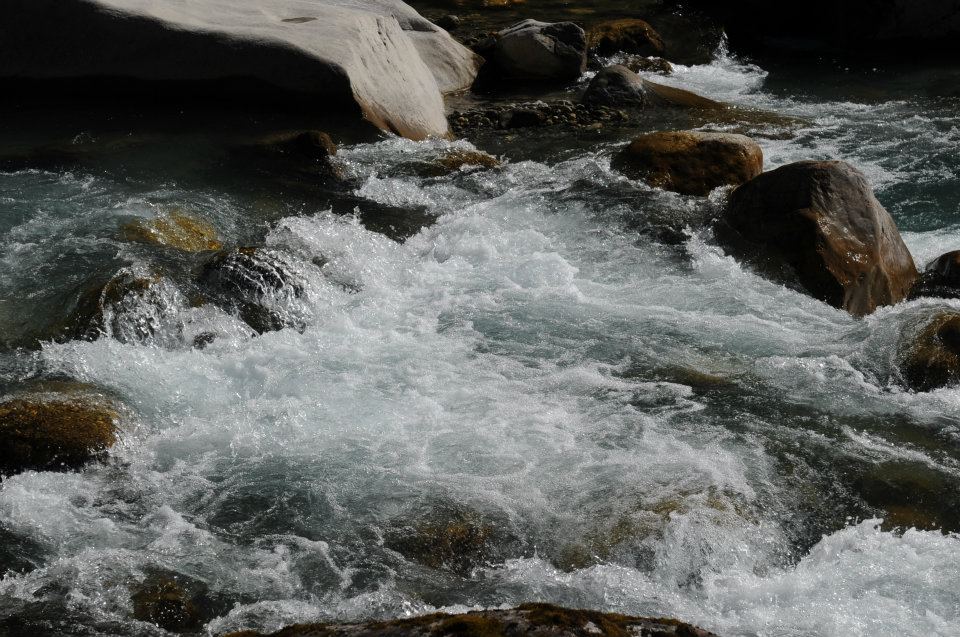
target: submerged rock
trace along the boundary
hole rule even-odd
[[[960,298],[960,251],[952,251],[942,255],[928,264],[909,294],[911,299],[923,297],[954,298]]]
[[[899,366],[902,376],[908,387],[918,391],[929,391],[937,388],[960,383],[960,313],[952,311],[945,311],[936,314],[925,322],[916,333],[905,337],[900,346],[900,359]]]
[[[152,623],[168,631],[175,632],[195,631],[201,627],[202,621],[200,611],[185,589],[173,577],[155,576],[149,578],[136,587],[131,595],[134,618],[146,622]]]
[[[227,311],[235,313],[259,334],[289,327],[303,328],[301,317],[289,311],[289,303],[305,296],[306,283],[290,256],[275,248],[242,247],[216,254],[203,266],[199,278],[199,285],[212,301]]]
[[[171,309],[166,302],[163,277],[158,273],[145,274],[124,268],[103,284],[95,284],[80,297],[77,307],[68,322],[69,326],[63,336],[93,340],[107,332],[122,342],[143,342],[152,336],[159,327],[158,323]],[[137,315],[135,320],[125,321],[125,317],[133,314]],[[150,308],[144,313],[144,308]]]
[[[670,62],[661,57],[635,56],[626,56],[622,64],[624,66],[635,73],[643,72],[656,73],[663,75],[668,75],[672,74],[674,69]]]
[[[549,23],[532,20],[525,20],[499,32],[475,46],[475,50],[488,61],[483,68],[483,81],[488,83],[494,81],[511,81],[568,82],[577,80],[586,68],[586,35],[582,28],[570,22]]]
[[[638,137],[628,146],[614,157],[612,167],[632,178],[642,179],[653,186],[685,194],[703,196],[720,186],[741,184],[762,173],[763,159],[762,150],[754,141],[742,135],[688,131],[651,133]]]
[[[680,621],[662,618],[654,619],[585,610],[574,610],[547,604],[524,604],[514,609],[477,611],[458,615],[439,614],[381,622],[371,622],[363,624],[310,624],[294,625],[269,635],[274,637],[443,637],[454,635],[465,637],[524,637],[530,635],[541,637],[623,637],[631,635],[638,637],[715,637],[712,633]],[[240,631],[223,637],[254,637],[267,635],[253,631]]]
[[[125,225],[120,232],[124,240],[164,246],[187,252],[198,252],[220,250],[222,245],[215,227],[207,221],[194,217],[178,209],[152,219],[137,219]]]
[[[590,28],[587,34],[588,48],[597,55],[609,56],[619,52],[639,54],[645,56],[662,56],[666,50],[662,37],[644,20],[629,18],[600,22]]]
[[[378,128],[416,139],[448,133],[441,94],[469,88],[475,78],[481,60],[400,0],[318,0],[308,3],[297,0],[265,0],[255,3],[218,2],[186,3],[169,0],[64,0],[53,3],[13,0],[4,4],[4,20],[0,22],[0,37],[6,54],[0,62],[0,77],[6,80],[90,80],[111,78],[109,88],[119,96],[126,90],[152,95],[163,92],[154,82],[177,82],[180,95],[217,96],[229,89],[245,98],[268,99],[284,104],[360,115]]]
[[[500,160],[490,154],[477,150],[452,150],[444,153],[435,159],[427,162],[422,165],[418,173],[424,176],[438,177],[454,173],[464,168],[474,168],[493,169],[501,166]]]
[[[91,460],[99,458],[115,443],[119,415],[115,403],[103,395],[84,387],[64,387],[57,391],[40,391],[17,394],[0,399],[0,474],[8,475],[28,470],[53,470],[76,469]]]
[[[876,199],[863,174],[851,165],[838,161],[805,161],[787,165],[759,176],[735,190],[716,228],[718,238],[735,256],[747,260],[765,274],[784,283],[796,286],[814,297],[857,316],[869,314],[878,307],[897,303],[905,299],[917,277],[916,268],[893,219]]]

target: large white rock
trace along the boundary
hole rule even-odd
[[[126,80],[196,82],[227,80],[253,90],[285,89],[316,101],[318,109],[357,105],[363,117],[379,127],[413,139],[448,133],[442,94],[465,89],[472,85],[481,60],[400,0],[4,0],[0,32],[0,78],[51,79],[120,78]]]

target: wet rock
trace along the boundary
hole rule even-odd
[[[28,470],[56,470],[75,469],[90,461],[101,457],[115,442],[119,415],[116,404],[105,396],[88,388],[78,386],[52,391],[34,391],[8,396],[0,400],[0,474],[8,475]]]
[[[178,209],[152,219],[137,219],[125,225],[121,231],[121,237],[125,240],[168,247],[187,252],[198,252],[220,250],[222,246],[215,227],[207,221],[194,217]]]
[[[306,624],[292,626],[272,634],[272,637],[388,637],[443,637],[453,635],[468,637],[524,637],[530,635],[541,637],[623,637],[630,635],[641,637],[715,637],[712,633],[683,622],[666,618],[649,619],[595,611],[569,609],[547,604],[524,604],[514,609],[477,611],[458,615],[436,614],[398,620],[360,624]],[[263,634],[253,631],[242,631],[224,637],[256,637]]]
[[[161,576],[153,576],[148,578],[134,589],[131,596],[134,618],[146,622],[152,623],[168,631],[175,632],[197,631],[203,623],[200,611],[189,594],[180,584],[175,577]]]
[[[303,325],[299,317],[286,311],[290,302],[301,298],[305,295],[306,282],[289,255],[277,249],[262,247],[241,247],[214,255],[202,268],[198,280],[199,285],[212,301],[227,311],[234,313],[259,334],[289,327],[301,329]]]
[[[840,161],[805,161],[787,165],[761,175],[734,190],[716,228],[717,237],[734,255],[747,261],[766,275],[804,291],[814,297],[857,316],[869,314],[878,307],[897,303],[905,299],[918,275],[913,261],[892,218],[876,199],[864,175],[851,165]]]
[[[467,575],[474,568],[493,561],[497,552],[497,545],[509,541],[503,537],[503,526],[476,511],[460,506],[439,506],[418,513],[421,519],[410,523],[399,523],[387,532],[386,546],[407,558],[430,568],[447,570],[462,575]]]
[[[926,297],[949,298],[960,298],[960,251],[952,251],[942,255],[928,264],[909,294],[911,299]]]
[[[512,82],[525,81],[561,83],[576,81],[586,68],[586,35],[582,28],[570,22],[549,23],[532,20],[524,20],[477,44],[475,50],[487,60],[483,68],[481,82],[487,85],[502,81]]]
[[[627,55],[622,65],[635,73],[643,72],[656,73],[663,75],[669,75],[673,73],[673,66],[665,59],[658,57],[628,56]]]
[[[646,21],[638,19],[628,18],[605,21],[595,25],[588,30],[587,37],[588,49],[600,56],[611,56],[618,52],[633,53],[645,56],[662,56],[666,49],[662,38]]]
[[[422,176],[437,177],[454,173],[463,169],[476,168],[491,169],[501,167],[501,162],[495,157],[480,150],[450,150],[435,159],[423,164],[417,172]]]
[[[166,298],[173,288],[167,289],[168,282],[158,273],[143,273],[125,267],[104,283],[95,283],[81,295],[76,308],[68,321],[68,326],[62,333],[63,337],[93,340],[108,333],[121,342],[144,342],[154,336],[166,316],[174,311]]]
[[[459,133],[487,129],[506,131],[521,128],[562,127],[572,129],[585,129],[607,124],[626,123],[633,120],[633,116],[627,111],[606,106],[574,103],[567,99],[554,102],[530,102],[500,106],[479,108],[471,111],[456,111],[451,114],[451,126]]]
[[[261,0],[256,7],[235,3],[189,4],[143,0],[68,0],[48,5],[27,0],[15,0],[5,5],[5,18],[0,24],[0,39],[9,51],[0,62],[0,78],[51,81],[55,78],[78,78],[81,86],[99,78],[111,78],[109,88],[115,95],[140,90],[156,81],[175,82],[184,97],[222,97],[223,87],[247,99],[269,100],[312,110],[321,107],[364,120],[383,130],[416,139],[448,133],[442,94],[469,88],[479,67],[480,59],[400,0],[358,0],[348,3],[326,0],[305,3],[294,0]]]
[[[891,461],[868,465],[862,474],[853,483],[854,490],[872,507],[879,508],[886,528],[914,528],[926,530],[940,529],[946,531],[955,531],[960,523],[960,514],[958,510],[958,486],[956,478],[923,463],[903,461]]]
[[[612,65],[601,70],[591,81],[582,98],[586,104],[640,108],[651,107],[667,107],[718,110],[727,109],[726,105],[685,90],[652,82],[641,77],[623,65]]]
[[[915,333],[905,335],[900,345],[899,366],[902,376],[908,387],[917,391],[928,391],[949,385],[960,383],[960,312],[945,311],[936,314],[919,327]]]
[[[449,32],[455,31],[462,25],[462,21],[457,15],[447,14],[435,20],[435,24]]]
[[[641,179],[654,186],[683,194],[703,196],[720,186],[741,184],[762,173],[763,157],[762,150],[754,141],[742,135],[681,131],[649,133],[636,138],[626,148],[616,155],[612,163],[614,169],[634,179]]]

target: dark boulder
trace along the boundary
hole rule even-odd
[[[625,637],[631,635],[639,637],[716,637],[713,633],[676,620],[662,618],[652,619],[586,610],[574,610],[546,604],[525,604],[513,609],[479,611],[454,615],[439,613],[417,617],[360,624],[310,624],[294,625],[269,635],[273,637],[306,637],[311,636],[338,637],[444,637],[455,635],[466,637],[527,637],[533,635],[540,637]],[[267,637],[254,631],[240,631],[223,637]]]
[[[591,81],[582,98],[585,103],[618,107],[668,107],[696,109],[719,110],[726,109],[726,105],[685,90],[645,80],[624,65],[611,65],[601,70]]]
[[[765,274],[788,285],[792,285],[829,304],[858,316],[869,314],[878,307],[897,303],[905,299],[918,275],[912,257],[903,242],[895,222],[875,197],[864,175],[851,165],[840,161],[805,161],[787,165],[761,175],[734,190],[716,228],[718,239],[736,256],[749,262]]]
[[[919,391],[927,391],[960,382],[960,313],[952,311],[945,311],[936,314],[918,327],[912,334],[906,334],[901,341],[899,356],[899,369],[906,385],[912,389]]]
[[[665,45],[659,33],[644,20],[629,18],[624,19],[610,20],[599,23],[590,28],[587,35],[588,49],[598,55],[609,56],[619,52],[639,54],[645,56],[662,56],[665,51]]]
[[[576,81],[586,68],[586,35],[583,29],[571,22],[549,23],[532,20],[525,20],[499,32],[477,44],[474,48],[487,62],[481,70],[481,80],[485,85],[500,81],[525,81],[563,83]]]
[[[923,297],[954,298],[960,298],[960,251],[952,251],[942,255],[928,264],[909,294],[911,299]]]
[[[762,173],[763,157],[762,150],[754,141],[742,135],[688,131],[650,133],[636,138],[613,159],[612,167],[632,178],[641,179],[654,186],[683,194],[703,196],[720,186],[741,184]]]

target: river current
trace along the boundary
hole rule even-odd
[[[508,160],[501,169],[466,169],[447,176],[422,176],[402,166],[470,143],[391,139],[342,146],[337,160],[355,180],[354,204],[416,210],[437,220],[399,243],[358,220],[282,193],[270,198],[228,178],[212,150],[202,164],[186,159],[187,151],[210,148],[207,131],[165,135],[85,166],[0,172],[0,327],[8,344],[0,354],[0,383],[8,390],[35,376],[63,376],[107,389],[131,408],[110,460],[73,473],[27,472],[0,482],[0,619],[16,618],[35,635],[165,635],[160,628],[131,619],[131,587],[155,572],[174,573],[204,589],[212,611],[204,632],[277,628],[300,620],[357,620],[541,601],[636,614],[678,617],[727,636],[960,635],[960,388],[915,394],[904,389],[895,366],[900,335],[935,306],[960,308],[958,301],[920,299],[858,319],[753,274],[717,247],[708,228],[688,226],[677,240],[663,241],[650,222],[722,205],[725,191],[700,200],[658,191],[610,171],[610,156],[627,138],[582,135],[568,145],[524,133],[485,142]],[[716,99],[796,118],[791,132],[758,135],[768,169],[801,159],[838,158],[859,166],[897,222],[919,265],[960,244],[960,101],[942,74],[844,69],[788,75],[722,54],[710,65],[683,67],[663,80]],[[227,245],[264,244],[281,252],[304,292],[273,299],[295,326],[254,337],[229,312],[193,304],[172,280],[149,302],[112,321],[105,338],[18,345],[93,272],[152,271],[178,257],[118,238],[118,226],[176,207],[212,222]],[[452,527],[471,529],[449,555],[426,539]],[[68,122],[63,129],[82,143],[88,129]],[[31,134],[9,126],[8,140],[21,141]],[[203,349],[191,346],[198,334],[215,335]]]

